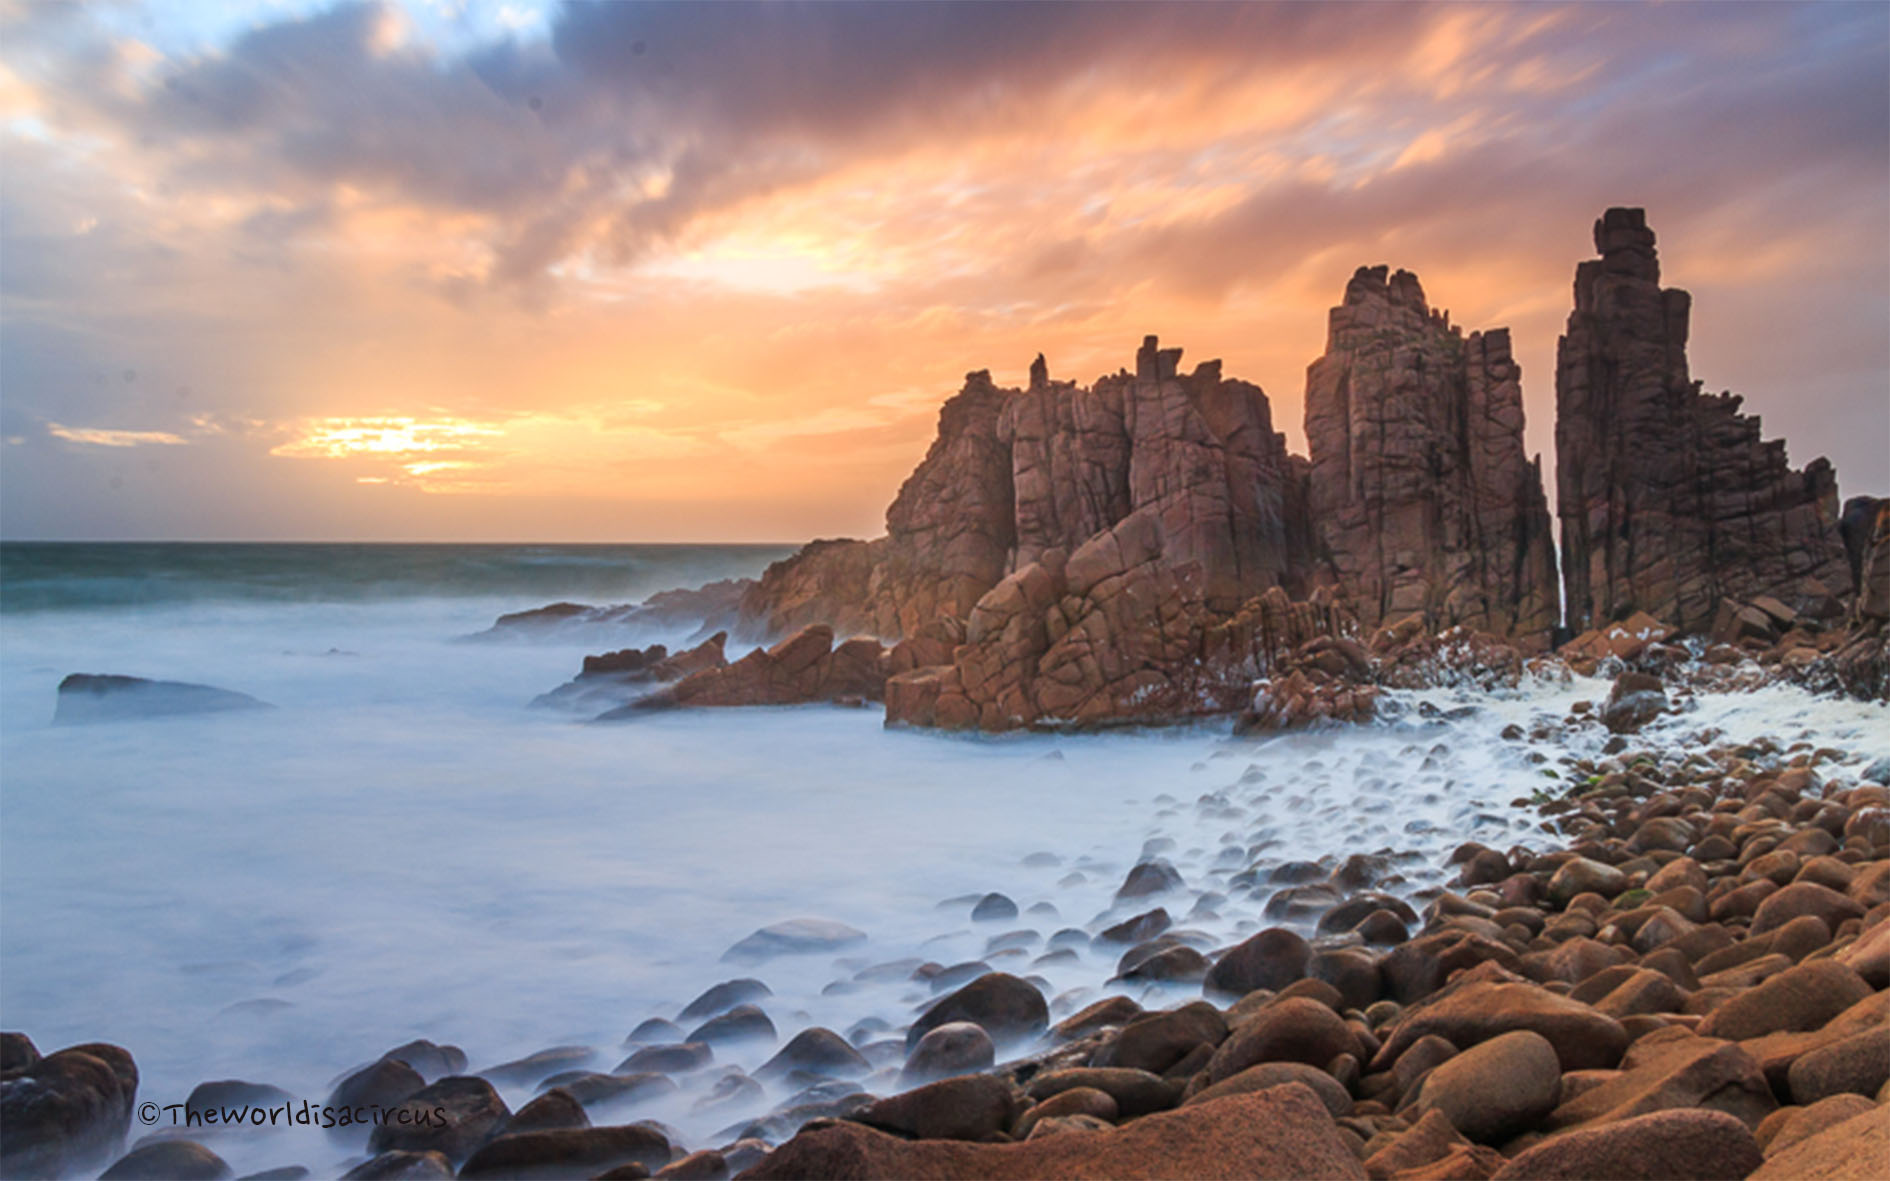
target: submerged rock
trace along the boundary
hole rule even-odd
[[[271,704],[242,693],[194,683],[149,680],[144,678],[116,675],[72,674],[60,682],[53,724],[79,724],[274,708]]]

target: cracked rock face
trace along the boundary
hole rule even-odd
[[[1441,312],[1430,309],[1416,275],[1379,266],[1359,269],[1347,285],[1343,303],[1330,312],[1327,352],[1309,367],[1305,424],[1311,453],[1310,520],[1325,578],[1346,588],[1363,625],[1420,615],[1432,631],[1456,625],[1515,637],[1533,650],[1546,647],[1559,613],[1550,524],[1538,461],[1524,455],[1520,367],[1512,360],[1507,328],[1463,336]]]
[[[744,601],[745,614],[776,633],[817,621],[893,639],[918,635],[939,619],[965,620],[980,636],[1001,629],[978,624],[980,604],[1006,580],[1013,584],[982,613],[986,620],[1011,614],[1019,574],[1048,562],[1061,580],[1063,558],[1071,557],[1075,596],[1096,601],[1070,605],[1069,628],[1119,630],[1112,621],[1088,622],[1098,609],[1130,618],[1147,605],[1139,600],[1107,607],[1126,583],[1158,580],[1176,612],[1201,605],[1226,614],[1269,586],[1296,580],[1305,566],[1304,475],[1273,428],[1269,403],[1258,386],[1223,378],[1217,361],[1180,374],[1180,353],[1149,336],[1138,353],[1136,370],[1103,377],[1091,387],[1052,381],[1040,357],[1027,390],[1001,389],[981,370],[942,408],[937,439],[887,512],[888,535],[873,542],[820,542],[770,569]],[[1122,669],[1094,673],[1114,680],[1133,675],[1140,658],[1131,654]],[[1033,613],[1034,627],[1068,630]]]
[[[1773,596],[1788,603],[1850,592],[1851,574],[1839,533],[1835,471],[1822,457],[1801,470],[1789,466],[1782,441],[1762,439],[1759,419],[1739,413],[1739,397],[1706,395],[1690,377],[1686,353],[1691,298],[1684,290],[1660,288],[1655,239],[1640,209],[1615,208],[1596,221],[1595,240],[1600,257],[1580,263],[1575,279],[1575,306],[1559,344],[1556,382],[1558,510],[1569,626],[1580,632],[1640,610],[1689,632],[1709,628],[1720,600]]]

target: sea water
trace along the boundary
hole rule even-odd
[[[937,997],[905,964],[982,962],[1041,981],[1058,1017],[1113,990],[1164,1005],[1188,991],[1108,982],[1123,947],[1096,944],[1072,962],[1034,963],[1057,929],[1095,930],[1158,904],[1205,943],[1225,945],[1263,927],[1268,866],[1366,851],[1395,855],[1391,892],[1410,896],[1445,882],[1444,855],[1464,839],[1499,847],[1551,841],[1522,799],[1557,784],[1562,760],[1598,749],[1592,728],[1544,744],[1501,739],[1506,725],[1537,726],[1607,692],[1605,681],[1545,680],[1496,697],[1400,693],[1396,719],[1372,726],[1262,739],[1233,737],[1225,724],[1081,735],[958,736],[883,728],[879,710],[829,707],[672,711],[605,726],[527,705],[605,645],[687,642],[689,633],[545,634],[532,643],[468,642],[498,615],[555,601],[632,602],[662,589],[757,573],[786,549],[758,547],[351,546],[7,546],[0,556],[0,1022],[49,1051],[86,1040],[123,1044],[140,1065],[140,1100],[177,1105],[201,1081],[241,1077],[320,1102],[341,1075],[416,1036],[464,1047],[474,1071],[556,1045],[592,1046],[600,1072],[629,1054],[623,1037],[646,1017],[670,1018],[709,984],[759,976],[781,1042],[813,1024],[845,1031],[867,1016],[901,1027]],[[1840,747],[1833,783],[1890,748],[1885,708],[1774,690],[1706,701],[1663,727]],[[271,702],[267,711],[54,727],[57,683],[74,671],[207,683]],[[719,1069],[759,1066],[773,1046],[727,1047],[675,1095],[597,1121],[659,1118],[698,1148],[790,1097],[785,1089],[743,1108],[696,1106]],[[360,1152],[310,1131],[196,1131],[239,1171],[293,1163],[336,1172]],[[724,952],[758,927],[803,916],[846,923],[867,937],[842,951],[725,963]],[[1188,888],[1164,897],[1115,902],[1124,874],[1147,855],[1170,860]],[[994,890],[1016,901],[1017,918],[974,924],[970,899]],[[1019,951],[990,950],[993,937],[1018,933]],[[514,1109],[534,1090],[500,1088]]]

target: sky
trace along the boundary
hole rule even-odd
[[[1129,364],[1147,332],[1264,387],[1291,446],[1301,452],[1305,368],[1324,348],[1326,314],[1358,265],[1405,267],[1466,330],[1508,325],[1523,372],[1528,447],[1553,471],[1553,355],[1596,218],[1608,205],[1642,205],[1659,236],[1664,282],[1693,292],[1692,374],[1741,395],[1798,465],[1828,455],[1845,494],[1890,495],[1890,5],[981,4],[305,3],[0,3],[0,535],[10,539],[777,541],[882,533],[884,508],[932,438],[939,404],[976,368],[1016,385],[1041,351],[1054,377],[1085,382]]]

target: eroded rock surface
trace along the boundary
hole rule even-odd
[[[1835,471],[1823,458],[1799,470],[1788,465],[1784,442],[1763,439],[1758,418],[1741,414],[1739,397],[1706,395],[1689,374],[1686,352],[1691,301],[1687,291],[1662,288],[1654,238],[1641,209],[1614,208],[1595,223],[1596,258],[1578,265],[1574,308],[1559,344],[1557,380],[1557,485],[1569,625],[1580,631],[1642,610],[1685,631],[1707,630],[1723,597],[1750,600],[1765,594],[1786,601],[1849,593],[1852,575],[1840,537]]]

